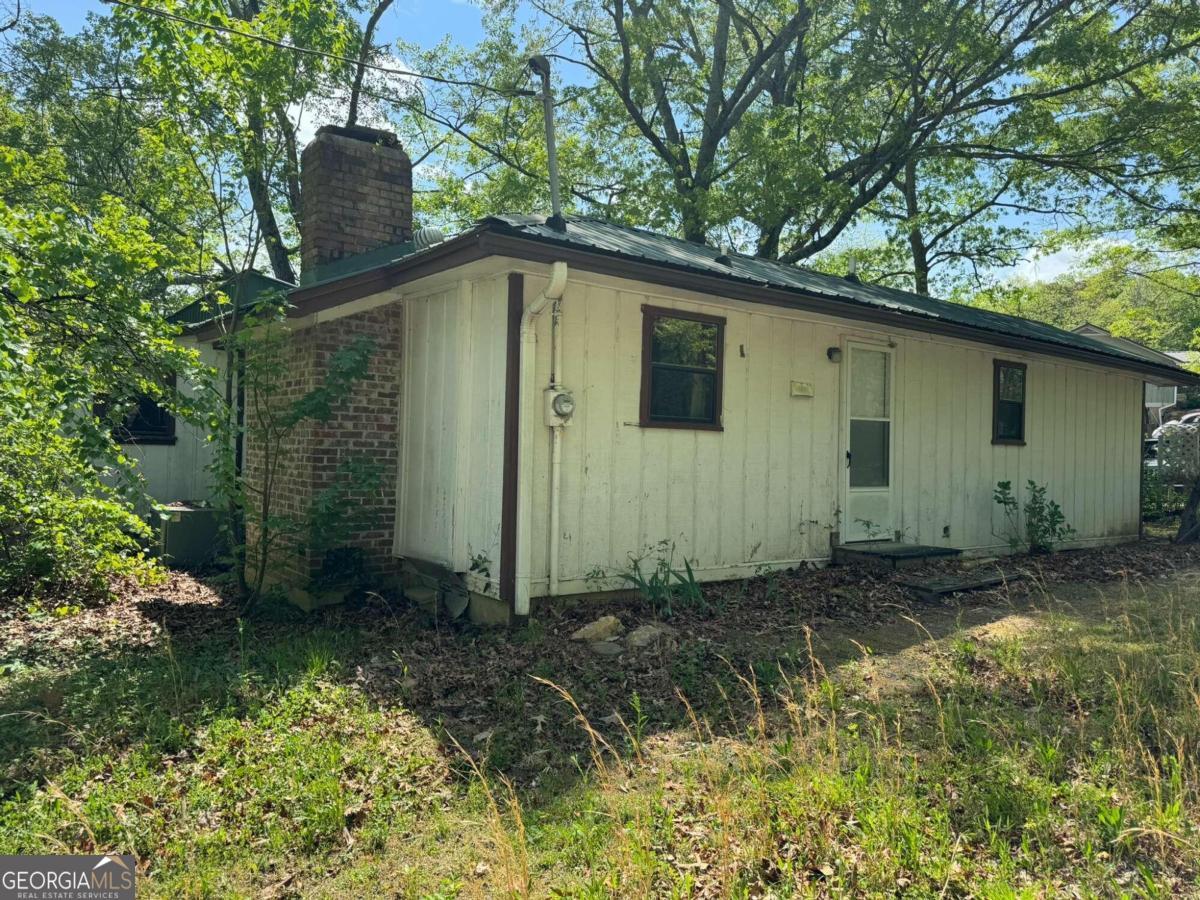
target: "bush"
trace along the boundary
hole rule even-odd
[[[1181,495],[1187,498],[1181,507],[1179,530],[1176,537],[1177,542],[1200,542],[1200,427],[1173,422],[1163,427],[1158,447],[1159,467],[1164,471],[1164,477],[1181,488]]]
[[[1066,521],[1060,505],[1055,501],[1046,499],[1047,487],[1030,480],[1026,484],[1028,496],[1024,504],[1020,506],[1024,522],[1023,530],[1019,527],[1017,513],[1019,502],[1012,492],[1011,481],[998,482],[993,497],[994,501],[1003,508],[1009,527],[1008,541],[1014,552],[1024,547],[1032,554],[1050,553],[1056,544],[1071,537],[1076,531]]]
[[[113,576],[131,576],[145,581],[158,571],[143,553],[141,541],[149,536],[149,527],[137,517],[116,490],[104,484],[79,440],[63,436],[56,417],[28,415],[0,420],[0,544],[0,601],[22,600],[33,603],[49,600],[93,601],[107,597]]]
[[[1167,480],[1159,467],[1143,467],[1142,478],[1142,516],[1144,521],[1157,521],[1180,513],[1183,508],[1186,497]]]

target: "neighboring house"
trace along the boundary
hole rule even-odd
[[[1140,356],[1150,361],[1166,364],[1186,365],[1191,355],[1186,351],[1174,351],[1160,352],[1128,339],[1112,335],[1108,330],[1088,323],[1073,329],[1073,333],[1084,335],[1115,347],[1125,352]],[[1144,405],[1146,409],[1145,427],[1146,433],[1163,424],[1163,411],[1175,406],[1178,399],[1177,384],[1159,384],[1147,382],[1145,386]]]
[[[628,227],[574,218],[558,229],[540,217],[496,215],[441,243],[425,231],[413,244],[409,160],[392,135],[366,129],[322,129],[303,155],[302,285],[291,292],[292,357],[286,394],[298,396],[320,382],[332,353],[361,334],[377,341],[368,376],[331,421],[296,435],[279,512],[300,512],[329,482],[340,460],[369,453],[390,473],[384,490],[362,501],[379,512],[382,526],[350,538],[380,578],[400,573],[399,559],[471,594],[473,612],[527,615],[532,599],[620,587],[631,556],[665,540],[706,581],[828,560],[837,544],[888,538],[988,555],[1008,550],[1003,517],[992,496],[998,481],[1043,483],[1076,530],[1072,547],[1131,540],[1138,536],[1143,384],[1196,384],[1200,379],[1169,361],[1039,323],[702,246]],[[305,589],[324,561],[307,555],[276,561],[276,576]],[[219,322],[190,328],[191,341],[219,341]],[[245,447],[247,477],[261,472],[262,447]]]

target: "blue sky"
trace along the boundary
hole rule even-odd
[[[379,36],[390,43],[400,36],[427,46],[435,43],[447,34],[452,34],[457,42],[470,44],[476,42],[482,35],[480,9],[462,0],[397,0],[382,19]],[[48,15],[57,19],[68,32],[75,32],[82,26],[88,13],[103,13],[112,8],[96,0],[23,0],[22,7],[39,15]]]
[[[381,43],[391,43],[400,37],[428,47],[449,35],[459,44],[472,45],[483,37],[480,9],[467,0],[396,0],[381,21],[378,35]],[[22,7],[32,13],[55,17],[69,33],[77,31],[84,23],[89,13],[107,14],[111,7],[97,0],[22,0]],[[1034,255],[1003,274],[1035,280],[1049,280],[1063,273],[1079,262],[1084,255],[1080,250],[1067,248],[1041,257]],[[874,241],[879,236],[869,228],[851,228],[839,242],[839,246],[849,247]],[[0,9],[10,8],[11,4],[0,1]],[[149,4],[152,0],[133,0]]]

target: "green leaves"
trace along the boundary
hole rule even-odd
[[[185,418],[204,414],[202,402],[167,387],[178,376],[197,385],[207,376],[194,353],[174,341],[177,330],[167,323],[167,284],[180,267],[179,245],[160,240],[151,220],[127,199],[101,187],[96,171],[85,171],[86,160],[71,156],[77,148],[53,104],[31,108],[0,86],[0,336],[0,593],[0,598],[51,599],[66,594],[88,598],[103,597],[113,576],[149,577],[154,570],[141,551],[149,530],[133,510],[140,496],[138,473],[113,439],[111,429],[142,395],[151,397]],[[94,112],[84,100],[78,105],[85,120]],[[99,400],[107,405],[103,419],[95,411]]]
[[[1163,351],[1189,349],[1200,330],[1200,279],[1188,254],[1164,253],[1136,243],[1090,244],[1094,252],[1077,267],[1052,281],[1036,282],[1019,281],[981,293],[976,300],[980,306],[1049,322],[1067,330],[1088,323],[1110,330],[1115,336],[1128,338]]]
[[[105,598],[113,577],[153,578],[157,570],[144,554],[142,544],[151,534],[145,523],[131,511],[115,489],[105,484],[89,456],[86,441],[65,437],[63,419],[49,410],[29,406],[19,410],[6,406],[0,419],[0,566],[0,601],[42,602],[68,597],[74,602]]]
[[[1196,145],[1195,91],[1185,60],[1200,40],[1200,11],[1168,0],[1131,4],[1090,1],[1047,6],[1034,0],[936,0],[932,3],[750,0],[718,4],[538,0],[490,6],[487,39],[472,51],[451,47],[402,50],[423,70],[475,78],[492,87],[522,86],[521,65],[531,52],[553,52],[557,75],[559,140],[569,202],[576,210],[796,262],[818,260],[848,234],[887,232],[877,275],[925,290],[932,272],[951,288],[987,269],[1012,265],[1048,226],[1111,229],[1114,215],[1129,223],[1156,219],[1195,179],[1182,148]],[[455,225],[496,210],[532,212],[546,209],[540,114],[532,101],[457,86],[394,98],[410,129],[405,141],[432,154],[423,211]]]
[[[1008,529],[1008,540],[1013,551],[1017,552],[1023,547],[1031,554],[1049,553],[1058,544],[1074,535],[1076,531],[1066,522],[1065,515],[1057,502],[1047,498],[1047,487],[1029,479],[1026,486],[1028,499],[1021,505],[1013,493],[1010,480],[998,482],[993,494],[993,500],[1003,511]],[[1023,516],[1018,524],[1018,508]]]

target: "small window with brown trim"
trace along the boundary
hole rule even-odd
[[[994,376],[993,443],[1021,445],[1025,444],[1025,418],[1027,366],[1022,363],[994,360]]]
[[[664,427],[720,430],[721,421],[724,329],[725,319],[691,312],[643,305],[643,345],[640,425],[646,427]]]

